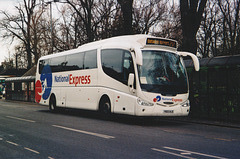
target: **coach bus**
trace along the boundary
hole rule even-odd
[[[190,108],[190,104],[188,99],[189,93],[188,79],[182,56],[190,56],[194,63],[195,70],[199,71],[199,65],[198,58],[193,54],[186,52],[177,52],[177,41],[146,35],[130,35],[128,36],[120,36],[98,41],[83,45],[76,49],[62,52],[41,57],[38,62],[37,68],[35,88],[35,98],[36,102],[45,105],[49,105],[50,111],[54,111],[58,108],[72,108],[92,110],[97,110],[106,115],[113,113],[124,114],[139,116],[185,116],[189,114]]]

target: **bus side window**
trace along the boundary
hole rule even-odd
[[[130,53],[126,51],[124,54],[123,61],[123,83],[127,85],[128,81],[128,77],[130,73],[134,73],[133,61]]]
[[[39,74],[41,74],[44,67],[45,66],[49,64],[49,60],[40,60],[39,63]]]
[[[63,71],[63,67],[65,62],[65,56],[59,56],[61,57],[51,58],[50,61],[50,65],[52,72],[59,72]]]
[[[102,68],[105,73],[109,76],[117,80],[126,85],[127,85],[128,81],[128,77],[129,73],[134,73],[132,58],[130,52],[126,51],[127,50],[115,49],[107,49],[101,51],[101,58]]]
[[[84,63],[84,69],[92,69],[97,68],[97,50],[93,50],[85,52]]]
[[[40,60],[39,63],[39,73],[40,75],[44,66],[44,60]]]
[[[65,70],[68,71],[75,70],[79,70],[83,69],[83,65],[84,53],[75,53],[77,54],[68,55],[66,58]]]

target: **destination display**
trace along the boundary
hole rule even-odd
[[[177,48],[177,42],[171,40],[163,39],[149,38],[147,38],[146,44],[149,45],[161,45],[171,47]]]

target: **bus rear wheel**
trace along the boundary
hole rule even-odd
[[[56,112],[57,109],[56,104],[56,99],[54,95],[53,94],[50,98],[49,104],[49,108],[50,112]]]

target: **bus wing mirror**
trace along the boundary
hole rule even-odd
[[[131,92],[133,91],[134,78],[134,74],[132,73],[130,73],[128,79],[128,86]]]
[[[188,52],[180,52],[178,53],[182,56],[190,56],[192,58],[194,65],[195,70],[198,71],[199,71],[200,67],[199,61],[196,55],[193,54]]]

